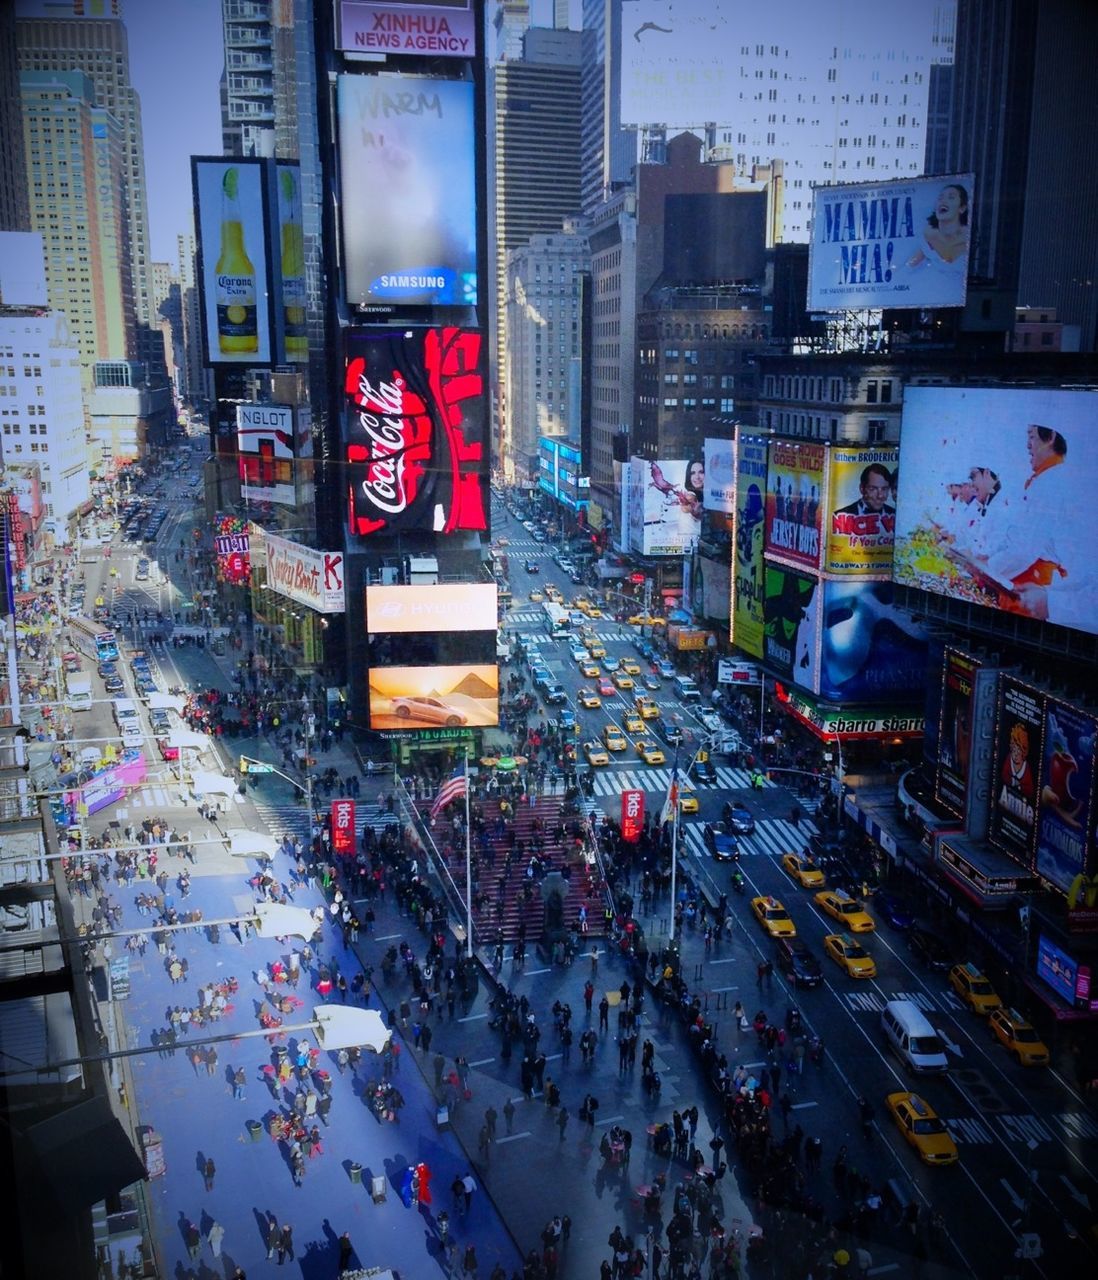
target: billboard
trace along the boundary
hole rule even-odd
[[[824,563],[825,572],[834,574],[891,576],[896,513],[895,500],[899,447],[851,448],[836,446],[829,451],[829,514]]]
[[[1005,675],[1001,681],[996,740],[996,772],[989,826],[990,840],[1027,868],[1032,867],[1038,796],[1038,778],[1042,760],[1042,742],[1044,722],[1043,694]]]
[[[476,159],[473,82],[386,74],[340,75],[337,79],[341,189],[341,220],[346,297],[349,304],[452,305],[477,305]]]
[[[317,550],[268,533],[264,535],[267,564],[267,586],[279,594],[324,614],[343,613],[345,608],[343,553]]]
[[[216,574],[219,581],[240,585],[249,583],[251,571],[249,521],[234,515],[220,514],[215,518],[214,543]]]
[[[469,583],[464,584],[396,585],[367,585],[365,590],[366,624],[369,633],[463,632],[496,632],[498,586],[494,583]]]
[[[962,817],[966,811],[972,742],[973,708],[976,676],[981,664],[975,659],[959,651],[946,648],[943,661],[939,747],[935,794],[937,801]]]
[[[279,234],[275,273],[279,305],[276,328],[280,353],[280,363],[300,363],[308,360],[307,301],[305,251],[303,228],[300,166],[296,163],[278,161],[276,168],[277,210]]]
[[[960,307],[965,304],[974,184],[972,173],[814,188],[807,306],[810,311],[886,308]]]
[[[827,581],[822,584],[821,634],[816,686],[812,689],[824,699],[846,703],[879,703],[923,693],[927,658],[927,635],[911,615],[895,606],[893,584],[889,581]],[[795,670],[792,678],[803,684]]]
[[[765,438],[750,436],[738,430],[736,442],[736,492],[731,614],[732,619],[731,640],[739,649],[760,659],[763,655],[764,611],[764,531],[768,444]]]
[[[819,644],[819,600],[823,590],[819,581],[784,567],[767,563],[765,567],[764,634],[763,658],[775,672],[809,690],[815,690]]]
[[[289,406],[262,404],[239,404],[236,408],[238,463],[242,498],[247,502],[266,502],[292,506],[296,505],[294,469],[294,432],[293,409]]]
[[[905,393],[900,461],[904,482],[897,509],[894,573],[896,581],[950,597],[1098,634],[1098,577],[1093,552],[1098,532],[1092,489],[1098,470],[1098,434],[1093,429],[1098,397],[1087,391],[981,388],[909,387]]]
[[[1089,1002],[1089,972],[1082,969],[1076,960],[1043,933],[1038,934],[1036,974],[1071,1007],[1086,1007]]]
[[[1043,757],[1038,807],[1035,872],[1066,894],[1077,876],[1089,876],[1094,866],[1094,771],[1095,743],[1098,724],[1095,717],[1059,700],[1049,699],[1046,706],[1043,734]]]
[[[375,730],[394,729],[424,729],[440,727],[486,727],[498,724],[499,692],[498,666],[484,664],[465,664],[446,666],[408,667],[371,667],[368,676],[370,727]]]
[[[821,511],[827,499],[825,490],[827,451],[823,444],[774,439],[769,444],[766,507],[765,551],[768,556],[815,570],[819,568],[821,548]]]
[[[487,530],[488,438],[484,348],[481,333],[465,328],[437,326],[420,328],[347,330],[346,335],[345,392],[350,531],[357,536],[412,530],[446,534]]]
[[[391,4],[373,0],[339,0],[339,49],[345,52],[386,55],[399,54],[472,59],[476,52],[476,25],[471,0],[395,0]]]
[[[642,790],[624,790],[621,794],[621,838],[628,843],[637,843],[644,828],[645,794]]]
[[[734,440],[706,438],[703,445],[705,485],[703,501],[705,510],[729,514],[734,514],[736,494],[736,444]]]
[[[35,231],[5,231],[0,231],[0,307],[46,308],[48,304],[44,243],[42,233]]]
[[[636,553],[653,556],[681,555],[695,546],[699,535],[704,504],[705,477],[703,459],[647,461],[634,456],[629,465],[628,506],[631,550]]]
[[[268,167],[263,160],[191,157],[198,240],[198,276],[200,284],[205,338],[205,363],[262,366],[273,362],[270,305]]]
[[[330,813],[331,847],[336,856],[349,857],[355,854],[356,835],[355,826],[355,801],[351,799],[340,799],[332,801]]]

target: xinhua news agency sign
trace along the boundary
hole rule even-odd
[[[270,534],[265,534],[267,562],[267,585],[275,592],[325,615],[345,611],[343,553],[316,550]]]
[[[331,802],[331,827],[332,849],[336,855],[345,857],[354,855],[355,849],[355,801],[350,799],[341,799]]]
[[[628,790],[621,793],[621,827],[623,840],[629,843],[635,843],[639,840],[644,823],[645,792],[638,790]]]

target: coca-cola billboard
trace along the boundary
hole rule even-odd
[[[473,330],[448,326],[352,330],[346,336],[345,393],[349,528],[358,537],[412,529],[446,534],[487,530],[487,403],[483,335]]]
[[[621,793],[621,827],[622,839],[629,843],[635,843],[639,840],[644,824],[645,794],[642,790],[626,790]]]

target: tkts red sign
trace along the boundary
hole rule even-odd
[[[621,793],[621,823],[622,839],[629,843],[635,843],[639,840],[644,824],[644,809],[645,799],[644,792],[639,790],[628,790]]]
[[[481,334],[454,326],[416,329],[359,330],[348,333],[345,381],[347,460],[349,467],[349,522],[351,533],[364,537],[384,530],[418,529],[447,533],[486,529],[486,404]]]
[[[349,798],[332,801],[331,810],[331,842],[333,852],[338,856],[352,856],[355,851],[355,802]]]

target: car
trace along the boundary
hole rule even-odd
[[[876,977],[877,972],[875,964],[871,956],[850,934],[845,933],[827,934],[823,939],[824,950],[851,978],[868,979]]]
[[[653,664],[656,672],[659,676],[665,679],[672,679],[675,675],[675,671],[674,667],[670,661],[666,659],[659,659]]]
[[[826,882],[824,874],[808,854],[804,853],[799,854],[789,853],[782,856],[781,865],[792,878],[803,888],[823,888]]]
[[[700,804],[696,793],[686,782],[681,782],[679,786],[679,809],[681,814],[696,814],[700,812]]]
[[[624,691],[631,691],[635,688],[633,678],[621,671],[614,673],[613,678],[614,683],[619,690]]]
[[[545,584],[544,591],[548,600],[558,605],[562,604],[563,598],[559,589],[552,584]]]
[[[590,600],[583,596],[577,596],[572,599],[570,607],[574,610],[578,610],[585,615],[591,606]]]
[[[859,901],[842,890],[828,889],[814,895],[815,901],[825,913],[838,921],[847,929],[856,933],[874,931],[875,922]]]
[[[575,712],[570,708],[563,708],[559,714],[557,724],[560,731],[567,733],[576,731],[577,727],[577,720]]]
[[[958,1158],[958,1152],[945,1124],[927,1102],[918,1095],[910,1092],[895,1092],[886,1096],[886,1105],[904,1139],[913,1147],[923,1162],[929,1165],[947,1165],[955,1163]]]
[[[662,730],[665,741],[672,746],[678,746],[684,741],[684,735],[682,729],[676,725],[665,725]]]
[[[780,901],[771,896],[759,896],[751,899],[751,910],[761,927],[772,937],[791,937],[796,935],[796,926]]]
[[[703,837],[706,845],[713,857],[719,861],[735,860],[739,857],[738,841],[734,833],[722,822],[709,822],[704,825]]]
[[[651,661],[654,656],[654,650],[649,640],[643,637],[636,637],[632,643],[634,651],[647,660]]]
[[[597,687],[599,693],[603,698],[615,696],[616,692],[615,687],[609,677],[604,676],[599,679]]]
[[[775,940],[775,953],[777,968],[789,978],[795,988],[813,988],[819,986],[823,980],[822,970],[818,960],[803,941],[798,936],[787,936]]]
[[[640,665],[633,659],[628,657],[622,660],[621,665],[622,671],[631,676],[639,676],[641,672]]]
[[[500,547],[506,547],[510,545],[510,540],[506,537],[499,537],[497,540],[497,545]]]
[[[602,739],[605,747],[611,751],[624,751],[627,747],[627,740],[621,729],[616,724],[607,724],[602,731]]]
[[[528,598],[531,603],[541,603],[544,599],[544,593],[540,590],[535,589],[530,592]]]
[[[540,686],[548,682],[552,682],[554,678],[546,665],[539,661],[531,664],[531,674],[535,684]]]
[[[168,738],[164,736],[158,736],[156,740],[158,748],[161,758],[166,761],[173,761],[178,760],[180,754],[180,750],[178,746],[170,745]]]
[[[648,674],[643,677],[643,683],[646,689],[653,692],[658,691],[662,688],[662,684],[658,678],[652,674]]]
[[[631,625],[640,626],[666,626],[666,619],[659,616],[646,614],[637,614],[629,617],[627,622]]]
[[[719,714],[713,711],[701,711],[697,713],[697,720],[711,733],[723,733],[726,727]]]
[[[549,681],[543,687],[543,699],[548,703],[552,705],[558,705],[567,701],[567,695],[563,685],[554,681]]]
[[[468,724],[468,715],[463,711],[439,698],[398,696],[391,699],[391,707],[393,714],[403,719],[414,719],[436,724],[451,726]]]
[[[599,709],[602,705],[602,701],[599,695],[591,688],[584,687],[578,691],[577,698],[581,705],[586,709]]]
[[[100,678],[106,678],[117,674],[117,665],[115,661],[106,661],[98,663],[97,672]],[[80,670],[79,666],[74,668],[66,665],[66,671]]]
[[[1048,1065],[1050,1059],[1049,1050],[1032,1026],[1017,1010],[1001,1006],[990,1011],[989,1026],[992,1035],[1004,1045],[1017,1063],[1024,1066]]]
[[[589,656],[593,659],[597,659],[601,660],[606,658],[606,650],[603,644],[597,640],[593,639],[587,643]]]
[[[104,686],[107,693],[114,694],[124,692],[125,687],[123,679],[118,675],[106,677],[104,682]]]
[[[917,959],[929,969],[939,971],[948,970],[953,965],[952,952],[942,939],[930,931],[920,927],[912,927],[907,933],[907,944],[909,949]]]
[[[642,693],[635,693],[634,700],[636,708],[642,719],[654,719],[659,718],[661,713],[658,705],[649,695]]]
[[[576,585],[580,585],[584,580],[584,575],[578,570],[569,574],[569,580]]]
[[[535,530],[531,537],[536,544],[543,544],[545,541],[545,535],[539,530]]]
[[[678,675],[673,678],[674,689],[682,702],[696,702],[701,700],[701,690],[692,678],[682,675]]]
[[[723,818],[738,835],[749,835],[755,832],[755,821],[749,809],[741,803],[726,802],[723,811]]]
[[[166,710],[159,708],[155,708],[149,711],[149,720],[155,734],[164,734],[170,731],[170,719]]]
[[[645,725],[643,720],[634,713],[627,713],[624,719],[624,725],[627,733],[644,735],[645,731]]]
[[[609,672],[613,673],[619,670],[621,664],[618,658],[611,656],[607,656],[603,663],[604,668]]]
[[[639,739],[634,742],[634,749],[646,765],[655,766],[665,765],[666,761],[665,755],[655,742],[645,739]]]
[[[717,784],[718,778],[715,768],[710,760],[699,755],[694,764],[692,772],[695,781],[708,785]]]
[[[583,744],[583,751],[588,765],[594,767],[605,766],[609,764],[609,756],[603,745],[593,739]]]
[[[906,931],[914,925],[914,915],[912,909],[901,896],[889,890],[878,890],[873,897],[874,910],[890,927],[898,931]]]
[[[587,616],[592,619],[599,619],[604,616],[600,608],[592,604],[587,611]]]
[[[949,979],[951,985],[961,1000],[973,1014],[984,1016],[1002,1006],[1002,1001],[984,974],[972,963],[963,963],[955,966],[950,970]]]
[[[527,560],[524,565],[527,572],[531,574],[536,574],[540,573],[540,566],[537,561]]]
[[[138,676],[135,680],[135,686],[139,695],[146,696],[158,692],[158,687],[153,679],[149,676]]]
[[[584,678],[589,679],[598,679],[601,674],[601,670],[598,664],[588,659],[580,664],[580,671]]]
[[[571,658],[577,663],[581,665],[589,660],[589,656],[585,647],[577,645],[571,648],[570,653]]]

